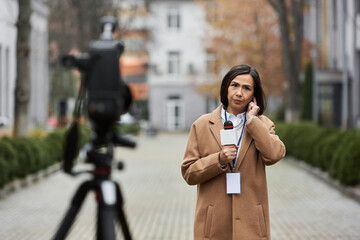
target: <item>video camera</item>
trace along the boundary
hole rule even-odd
[[[117,24],[116,18],[105,16],[100,19],[102,33],[99,40],[90,42],[88,53],[83,53],[78,56],[70,55],[65,55],[62,59],[63,66],[70,68],[77,68],[81,73],[81,85],[78,98],[75,106],[74,117],[74,121],[68,132],[64,152],[64,171],[72,175],[72,168],[74,159],[77,153],[76,147],[78,136],[78,121],[80,117],[83,106],[85,114],[92,124],[95,133],[95,137],[92,141],[94,148],[111,143],[118,145],[130,147],[135,147],[136,144],[126,139],[119,134],[112,131],[114,125],[120,120],[120,116],[128,111],[132,101],[132,97],[129,88],[124,82],[121,77],[119,65],[119,59],[124,50],[124,46],[122,42],[113,40],[113,34]],[[92,162],[91,151],[88,155],[88,162]],[[100,163],[105,164],[109,165],[111,163]],[[99,162],[94,164],[99,166]]]
[[[122,81],[119,68],[119,58],[124,50],[124,45],[119,41],[114,41],[112,36],[116,26],[116,19],[112,17],[104,17],[100,19],[102,32],[101,40],[91,42],[89,47],[90,49],[89,53],[83,54],[78,57],[70,55],[65,56],[62,61],[64,66],[69,67],[77,67],[85,77],[84,81],[87,94],[87,101],[85,104],[89,119],[94,123],[96,127],[106,128],[115,122],[119,120],[121,114],[126,113],[130,106],[132,99],[128,86]]]
[[[120,76],[119,59],[124,50],[124,45],[119,41],[114,41],[112,36],[118,21],[113,17],[104,17],[100,19],[102,32],[100,40],[91,42],[89,46],[89,52],[78,56],[65,55],[62,59],[63,65],[70,68],[78,68],[81,72],[81,84],[73,116],[73,121],[67,133],[64,149],[64,159],[63,168],[65,172],[71,175],[76,175],[82,173],[89,173],[94,177],[82,183],[74,195],[69,208],[54,236],[54,240],[63,240],[67,235],[81,207],[88,192],[94,191],[98,205],[97,224],[97,239],[112,240],[116,239],[115,223],[117,219],[126,240],[132,240],[123,208],[123,199],[119,184],[110,178],[115,145],[129,147],[135,147],[135,143],[119,134],[115,125],[120,119],[120,115],[127,112],[131,104],[132,97],[129,89]],[[85,114],[93,125],[93,135],[86,153],[86,162],[94,165],[93,170],[73,172],[72,167],[78,152],[79,122],[84,103]],[[122,169],[121,161],[117,168]]]

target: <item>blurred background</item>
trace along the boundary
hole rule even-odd
[[[90,41],[99,39],[100,33],[99,19],[103,16],[116,16],[119,28],[114,32],[114,39],[123,41],[126,48],[119,61],[121,75],[132,92],[133,102],[130,111],[119,119],[121,133],[156,139],[156,135],[181,136],[183,146],[192,123],[201,115],[213,111],[219,104],[219,87],[224,75],[232,66],[245,63],[257,69],[260,75],[267,99],[267,109],[265,113],[276,123],[276,131],[287,147],[287,157],[301,161],[322,174],[344,193],[360,201],[360,84],[360,2],[356,0],[20,0],[0,0],[0,189],[12,189],[11,183],[61,162],[65,132],[71,121],[80,84],[80,72],[66,69],[60,63],[61,55],[87,53]],[[88,141],[90,133],[87,128],[81,128],[81,147]],[[180,167],[182,148],[174,166]],[[359,231],[353,237],[335,239],[359,239]],[[160,138],[160,145],[173,141]],[[300,239],[322,239],[309,237]]]
[[[0,83],[0,121],[2,134],[20,131],[22,136],[35,127],[47,129],[66,126],[70,119],[79,84],[79,73],[63,69],[58,58],[64,54],[86,52],[90,41],[98,39],[100,34],[99,17],[106,15],[116,16],[120,26],[114,37],[125,42],[125,51],[120,61],[121,73],[133,92],[134,103],[130,113],[122,121],[143,123],[142,127],[168,131],[188,130],[193,121],[202,114],[213,110],[219,103],[219,85],[225,72],[233,65],[244,63],[250,64],[260,72],[267,97],[268,115],[277,120],[295,121],[301,119],[311,120],[324,126],[333,126],[346,129],[358,127],[360,106],[359,90],[360,8],[358,1],[323,1],[309,0],[295,1],[257,0],[198,0],[194,1],[126,0],[85,1],[75,0],[53,1],[33,0],[27,5],[22,1],[2,0],[0,15],[0,60],[1,66]],[[19,7],[29,14],[25,21],[19,19]],[[22,106],[19,112],[15,111],[17,105]],[[18,124],[18,118],[26,119]]]

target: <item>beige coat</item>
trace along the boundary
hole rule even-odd
[[[231,172],[232,162],[224,169],[220,168],[219,157],[221,149],[220,131],[223,127],[221,116],[221,105],[213,112],[202,116],[192,125],[184,158],[181,168],[183,177],[189,185],[197,185],[197,198],[194,228],[194,239],[225,240],[270,240],[270,232],[269,209],[265,165],[271,165],[277,162],[285,156],[285,146],[275,133],[273,122],[263,115],[255,118],[246,124],[239,154],[235,169],[241,173],[241,194],[226,195],[226,172]]]

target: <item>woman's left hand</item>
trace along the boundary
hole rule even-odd
[[[257,104],[256,98],[254,97],[253,96],[253,101],[251,101],[248,105],[248,106],[246,114],[246,119],[250,119],[252,117],[257,116],[258,112],[259,112],[260,108]]]

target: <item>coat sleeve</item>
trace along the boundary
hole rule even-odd
[[[283,143],[275,133],[275,126],[273,122],[265,116],[260,116],[262,117],[257,117],[251,120],[246,126],[250,135],[251,135],[254,140],[256,148],[260,153],[266,165],[270,165],[274,164],[280,160],[285,156],[286,151],[285,146]]]
[[[214,177],[222,173],[227,171],[228,165],[224,168],[221,168],[219,161],[219,157],[220,151],[210,154],[206,156],[201,156],[199,148],[199,144],[206,144],[206,142],[200,142],[195,124],[193,124],[192,128],[191,128],[187,145],[184,156],[184,159],[181,166],[182,175],[186,182],[190,185],[194,185],[202,183],[209,180]]]

